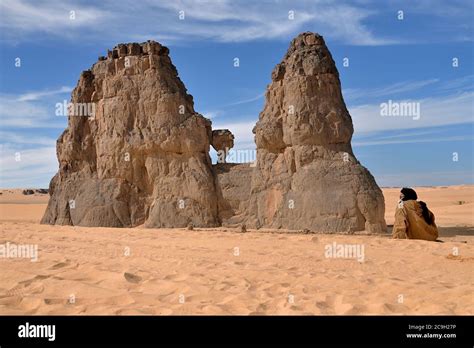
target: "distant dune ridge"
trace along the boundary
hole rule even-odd
[[[63,225],[117,227],[183,227],[187,226],[206,227],[245,225],[252,228],[306,229],[321,232],[343,232],[366,231],[380,233],[386,231],[383,196],[373,177],[355,158],[350,143],[353,131],[352,121],[342,97],[338,71],[321,35],[307,32],[299,35],[293,40],[283,60],[273,71],[271,84],[267,88],[265,106],[254,129],[257,151],[256,165],[219,163],[213,166],[209,154],[211,144],[219,151],[233,146],[233,134],[228,130],[212,130],[210,121],[195,111],[193,102],[169,57],[167,48],[156,42],[119,44],[89,70],[83,72],[72,94],[72,110],[94,110],[93,115],[70,115],[67,128],[56,143],[60,169],[51,181],[49,190],[51,197],[41,223]]]

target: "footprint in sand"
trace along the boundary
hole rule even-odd
[[[234,287],[234,283],[225,281],[222,282],[214,286],[214,289],[220,291],[225,291],[233,287]]]
[[[67,266],[71,263],[68,261],[64,261],[66,262],[61,262],[54,264],[51,268],[50,266],[49,270],[54,270],[62,268]]]
[[[53,305],[64,304],[68,303],[68,300],[61,298],[45,298],[44,301],[45,304],[48,305]]]
[[[22,297],[28,296],[30,295],[42,293],[44,290],[43,284],[39,283],[35,283],[35,281],[45,279],[50,276],[37,276],[34,278],[19,282],[16,286],[6,291],[0,298],[13,296]]]
[[[124,277],[128,282],[137,284],[138,283],[143,279],[139,276],[135,275],[131,273],[125,272],[124,275]]]
[[[42,280],[46,279],[50,277],[50,275],[38,275],[34,277],[34,278],[23,281],[20,281],[19,284],[23,284],[23,285],[27,286],[34,282],[38,280]]]
[[[445,257],[445,258],[450,260],[454,260],[463,262],[470,261],[474,261],[474,257],[464,257],[460,255],[456,255],[450,254]]]
[[[23,286],[18,285],[11,289],[7,291],[4,295],[0,296],[0,298],[7,297],[15,296],[16,297],[23,297],[28,296],[34,294],[38,294],[44,291],[44,286],[40,284],[36,285],[30,286],[28,286],[23,287]]]
[[[43,302],[40,298],[28,297],[23,297],[18,305],[19,308],[23,310],[26,314],[34,314],[42,304]]]
[[[164,280],[179,281],[183,281],[187,279],[189,277],[185,274],[170,274],[166,276],[165,275]]]

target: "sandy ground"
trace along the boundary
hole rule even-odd
[[[474,254],[473,213],[474,185],[443,188],[416,188],[419,195],[435,213],[444,243],[407,240],[393,240],[386,236],[277,233],[259,230],[240,233],[232,229],[131,229],[91,228],[41,225],[38,222],[46,206],[48,195],[23,196],[18,190],[2,190],[0,197],[0,245],[38,245],[38,259],[35,263],[26,258],[0,258],[0,314],[474,314]],[[327,249],[335,244],[339,246],[358,246],[359,258],[328,257]],[[393,223],[393,211],[397,202],[399,189],[384,189],[387,208],[387,224]]]
[[[7,221],[15,222],[19,221],[26,222],[32,222],[36,223],[39,222],[46,208],[49,198],[49,194],[40,194],[36,193],[32,195],[22,195],[22,189],[0,189],[0,222],[3,228],[3,223]]]

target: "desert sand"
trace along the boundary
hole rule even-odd
[[[240,314],[474,314],[474,202],[474,186],[450,186],[446,187],[416,188],[420,200],[424,200],[435,214],[443,243],[411,240],[392,240],[389,235],[302,234],[288,231],[252,230],[242,234],[238,228],[188,229],[98,228],[40,225],[39,221],[46,207],[48,195],[22,195],[20,190],[0,190],[0,244],[38,244],[38,259],[35,263],[26,258],[0,258],[0,314]],[[364,259],[326,257],[326,247],[334,244],[364,246]],[[400,189],[384,189],[387,225],[393,224],[393,216]]]

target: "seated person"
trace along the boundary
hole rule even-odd
[[[395,213],[395,220],[392,233],[392,237],[396,239],[419,239],[431,241],[435,241],[438,237],[438,230],[435,221],[434,215],[427,207],[426,203],[421,201],[417,201],[417,194],[412,188],[403,188],[401,191],[399,203]]]

